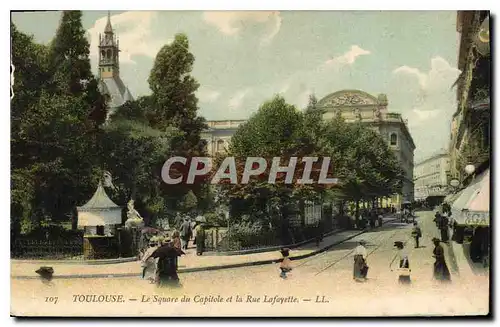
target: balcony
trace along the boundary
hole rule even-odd
[[[222,120],[220,121],[207,121],[207,124],[209,128],[214,129],[237,129],[241,124],[245,122],[245,120]]]
[[[408,124],[408,120],[407,119],[403,119],[401,114],[397,113],[386,113],[383,118],[383,120],[388,121],[392,121],[404,123],[407,127]]]

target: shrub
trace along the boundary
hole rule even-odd
[[[83,235],[83,232],[79,230],[69,230],[60,225],[50,225],[46,226],[39,226],[33,229],[29,233],[22,236],[22,239],[39,240],[62,241],[68,241],[78,239],[82,239]]]
[[[226,217],[221,216],[221,215],[214,212],[210,212],[205,214],[204,215],[204,216],[206,220],[206,225],[208,226],[221,227],[225,227],[227,226],[227,222],[225,218]]]
[[[228,251],[235,250],[240,250],[273,246],[279,244],[279,239],[275,230],[270,229],[266,226],[260,223],[242,222],[231,226],[230,227],[225,237],[220,245],[220,249]]]

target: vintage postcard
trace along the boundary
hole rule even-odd
[[[491,68],[489,11],[41,11],[11,13],[11,278],[11,316],[110,317],[398,317],[485,316],[490,314],[490,78]]]

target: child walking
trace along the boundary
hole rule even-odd
[[[292,269],[291,265],[291,261],[289,257],[289,251],[291,251],[287,248],[283,248],[281,251],[281,252],[283,259],[280,265],[280,271],[281,269],[280,277],[284,279],[288,278],[287,277],[287,273],[291,271]]]

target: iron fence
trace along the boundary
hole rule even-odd
[[[15,240],[11,246],[11,258],[20,259],[43,259],[60,260],[64,259],[69,260],[83,260],[83,240],[59,241],[33,240]]]

